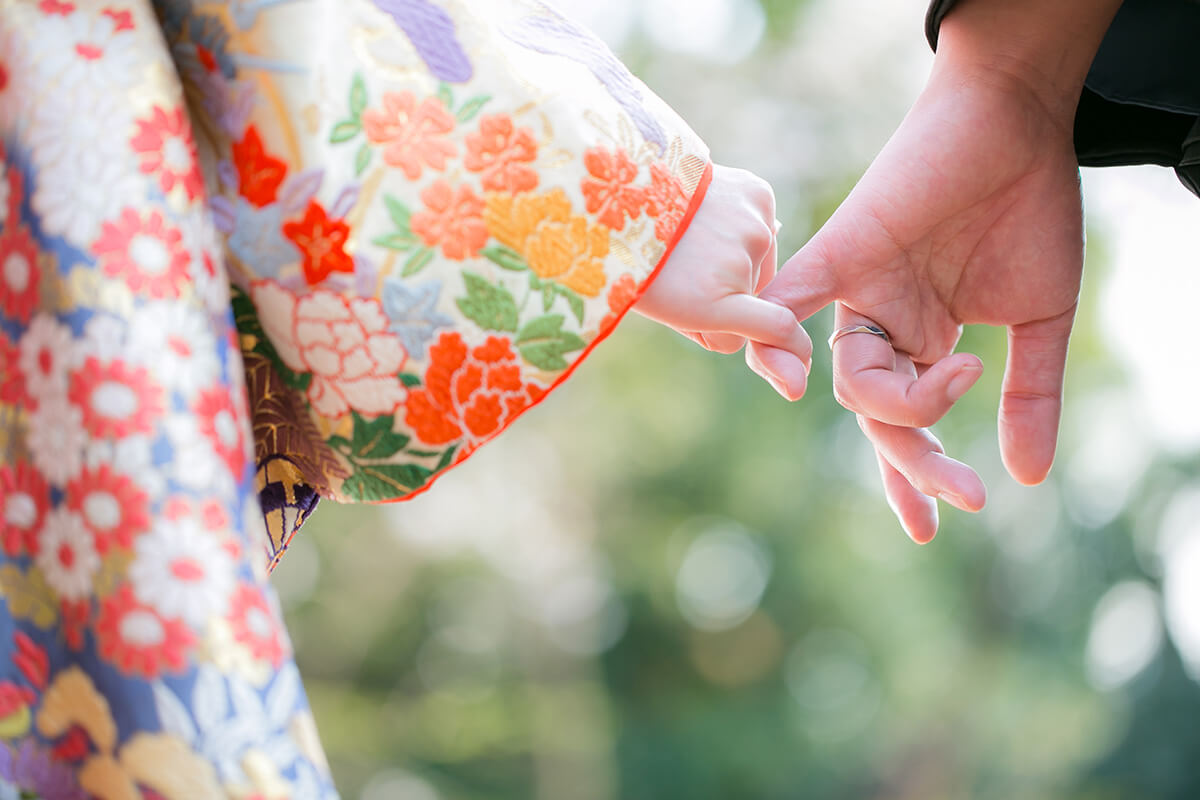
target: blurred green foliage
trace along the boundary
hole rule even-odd
[[[1138,550],[1172,492],[1196,479],[1197,458],[1158,455],[1113,509],[1071,469],[1094,431],[1090,399],[1121,395],[1126,380],[1097,337],[1094,296],[1106,266],[1102,231],[1092,231],[1085,299],[1072,352],[1060,463],[1046,486],[1017,488],[1000,468],[994,429],[1005,344],[1000,330],[968,330],[961,346],[985,359],[986,376],[937,430],[950,451],[979,467],[992,492],[988,510],[974,517],[946,508],[938,539],[922,549],[906,541],[882,499],[873,459],[852,418],[831,401],[824,314],[808,326],[818,344],[808,398],[789,406],[734,357],[718,357],[640,319],[629,318],[568,385],[420,499],[393,507],[321,507],[275,575],[333,771],[346,798],[411,800],[757,799],[1183,800],[1200,796],[1200,696],[1167,639],[1147,667],[1116,688],[1094,689],[1084,658],[1096,605],[1115,583],[1136,579],[1157,590],[1161,575]],[[821,163],[799,180],[776,174],[786,251],[800,246],[867,165],[852,158]],[[793,0],[763,0],[770,36],[745,63],[729,68],[725,92],[762,92],[759,102],[800,103],[786,86],[747,84],[758,71],[786,60],[809,9]],[[663,75],[645,77],[689,118],[690,76],[701,67],[648,52],[636,41],[625,56]],[[846,87],[847,111],[887,106],[893,127],[906,101]],[[717,150],[739,144],[714,121],[703,132]],[[921,47],[919,17],[905,36]],[[808,200],[788,203],[799,184]],[[708,101],[722,88],[705,83]]]

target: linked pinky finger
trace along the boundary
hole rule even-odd
[[[982,481],[971,467],[945,455],[941,443],[926,429],[890,425],[859,415],[858,421],[867,437],[886,461],[901,474],[914,489],[928,496],[939,498],[962,510],[974,512],[980,510],[986,502],[986,489]]]
[[[918,544],[925,544],[932,540],[936,534],[939,522],[937,504],[935,500],[914,488],[905,477],[888,462],[877,448],[876,454],[885,495],[889,506],[898,519],[908,537]]]

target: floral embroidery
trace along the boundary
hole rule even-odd
[[[490,193],[484,218],[492,235],[508,246],[525,253],[530,269],[541,278],[556,280],[585,296],[595,297],[607,281],[602,264],[609,251],[609,232],[607,228],[590,223],[585,217],[572,215],[569,201],[561,188],[545,194],[510,196]]]
[[[614,282],[609,292],[607,300],[609,312],[602,320],[600,326],[600,330],[606,330],[615,325],[620,315],[636,301],[638,294],[638,285],[631,274],[627,273]]]
[[[310,284],[317,284],[324,280],[333,272],[353,273],[354,269],[353,259],[344,251],[350,227],[342,220],[329,218],[324,208],[313,200],[308,206],[302,221],[284,224],[282,229],[286,237],[294,243],[303,255],[303,267],[306,280]]]
[[[252,125],[247,128],[242,140],[232,145],[233,162],[237,172],[239,193],[254,206],[261,207],[274,202],[279,188],[286,176],[287,166],[284,162],[267,154],[257,129]]]
[[[287,652],[278,627],[262,592],[253,586],[246,584],[239,584],[230,601],[230,620],[235,640],[248,648],[253,658],[267,661],[276,668],[280,666]]]
[[[39,274],[36,244],[23,226],[0,230],[0,310],[20,322],[28,322],[38,301]]]
[[[331,292],[318,291],[298,299],[275,282],[263,282],[254,286],[252,296],[270,338],[283,362],[292,370],[312,373],[307,397],[315,410],[328,417],[338,417],[352,409],[372,416],[393,413],[405,399],[404,387],[395,379],[408,357],[399,339],[388,331],[388,321],[377,301],[363,299],[347,300]]]
[[[679,228],[688,206],[688,198],[680,181],[663,166],[657,162],[650,166],[651,184],[646,193],[646,209],[649,216],[655,217],[655,236],[660,241],[667,243]]]
[[[196,519],[188,517],[161,524],[152,531],[139,537],[136,543],[136,556],[128,571],[136,599],[156,611],[163,619],[181,619],[194,629],[201,631],[209,617],[225,615],[233,584],[234,566],[231,556],[214,533],[207,530]]]
[[[582,180],[581,189],[585,198],[587,211],[596,214],[601,223],[615,230],[623,230],[626,216],[633,218],[639,216],[646,201],[645,190],[632,185],[638,174],[638,166],[622,151],[610,151],[602,147],[594,147],[584,153],[584,162],[590,176]]]
[[[543,387],[521,381],[521,372],[508,339],[492,336],[482,345],[470,350],[457,332],[442,333],[438,341],[430,347],[430,366],[425,377],[425,387],[411,391],[406,420],[422,441],[434,445],[445,444],[462,436],[465,430],[479,440],[497,431],[502,425],[544,394]]]
[[[65,394],[70,361],[74,350],[74,344],[69,329],[62,325],[51,315],[39,313],[32,321],[19,342],[19,367],[24,376],[26,392],[35,406],[39,399]]]
[[[197,152],[186,116],[182,108],[176,108],[169,112],[156,105],[149,118],[136,120],[138,131],[131,141],[132,148],[141,154],[141,172],[148,174],[158,174],[162,191],[167,194],[177,185],[181,186],[189,201],[201,195],[203,188],[203,179],[199,168]]]
[[[92,578],[101,563],[86,526],[75,512],[60,507],[48,512],[39,537],[39,550],[35,560],[48,585],[61,597],[72,600],[79,600],[88,597],[92,587]]]
[[[463,163],[468,170],[482,173],[482,185],[485,190],[514,194],[535,189],[538,184],[538,172],[527,165],[537,159],[537,143],[530,128],[515,128],[511,119],[507,114],[484,115],[480,120],[479,133],[470,134],[465,138],[466,152]]]
[[[200,392],[193,409],[197,416],[200,432],[208,438],[214,451],[227,467],[234,477],[240,479],[247,466],[246,451],[246,443],[243,437],[242,415],[239,414],[228,391],[216,386],[210,389]]]
[[[416,180],[421,177],[424,165],[436,170],[445,169],[447,158],[453,158],[457,152],[456,144],[444,136],[454,129],[455,120],[438,98],[425,98],[419,102],[410,91],[384,93],[383,98],[383,109],[368,109],[362,113],[362,125],[370,142],[384,145],[383,158],[385,163],[402,169],[409,180]]]
[[[36,410],[29,417],[26,439],[35,467],[53,485],[62,487],[78,474],[82,467],[84,450],[88,442],[88,436],[83,423],[83,415],[79,407],[69,402],[65,396],[54,395],[40,400]]]
[[[133,434],[151,432],[154,418],[164,412],[162,388],[154,383],[148,370],[143,367],[131,367],[120,361],[102,363],[94,357],[88,357],[80,370],[73,375],[70,390],[71,401],[81,409],[84,423],[89,433],[96,438],[122,438]]]
[[[36,556],[38,549],[38,534],[49,506],[49,488],[39,472],[26,462],[19,461],[12,465],[0,466],[0,544],[7,556],[18,556],[25,552]]]
[[[344,108],[294,92],[294,76],[319,74],[313,53],[274,28],[290,19],[244,3],[165,0],[148,5],[37,1],[0,20],[0,433],[10,456],[0,469],[0,630],[12,631],[11,671],[0,677],[0,796],[19,791],[66,799],[120,795],[270,797],[335,797],[265,571],[320,493],[344,500],[388,501],[420,489],[544,396],[640,289],[698,189],[704,147],[658,104],[642,105],[632,78],[594,41],[582,60],[606,88],[587,82],[568,92],[554,66],[575,43],[551,17],[519,27],[523,6],[496,5],[496,26],[460,26],[469,9],[437,0],[348,0],[347,13],[378,16],[376,57],[386,53],[393,71],[346,49]],[[261,475],[263,499],[275,492],[273,539],[262,539],[254,476]],[[549,68],[509,73],[508,56]],[[488,48],[487,70],[472,63],[480,46]],[[231,284],[237,334],[227,315]],[[242,394],[250,388],[254,428]]]
[[[447,259],[462,260],[477,255],[487,242],[488,232],[482,218],[484,203],[467,185],[452,186],[444,180],[439,180],[423,191],[420,195],[428,210],[413,214],[411,218],[411,229],[430,247],[439,246]]]
[[[131,586],[126,584],[102,601],[95,627],[101,656],[123,672],[136,674],[146,678],[154,678],[165,672],[178,672],[185,668],[188,651],[195,645],[195,638],[184,623],[175,619],[163,619],[152,607],[139,603]]]
[[[85,470],[66,487],[66,506],[76,512],[94,537],[97,551],[103,556],[112,546],[129,549],[133,546],[134,537],[148,529],[150,521],[148,495],[127,476],[118,473],[108,464],[103,463]]]
[[[154,298],[177,298],[188,278],[189,255],[182,244],[182,234],[178,229],[167,226],[161,213],[155,210],[144,218],[131,208],[125,208],[117,221],[103,223],[101,235],[92,245],[94,252],[100,257],[105,275],[123,278],[131,290],[136,293],[144,292]]]

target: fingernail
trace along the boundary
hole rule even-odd
[[[947,395],[951,402],[955,402],[965,394],[974,384],[980,376],[982,372],[982,368],[976,365],[972,365],[962,368],[959,372],[952,380],[947,387]]]
[[[938,494],[939,499],[961,510],[968,510],[966,502],[962,497],[947,492],[943,492]]]

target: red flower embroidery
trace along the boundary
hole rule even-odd
[[[14,631],[13,641],[17,651],[12,655],[13,662],[29,683],[39,690],[45,688],[48,682],[49,674],[49,660],[44,648],[38,645],[23,631]]]
[[[134,30],[135,28],[131,11],[127,9],[118,10],[110,7],[103,9],[102,14],[113,20],[115,32],[121,31]]]
[[[456,145],[444,135],[454,130],[455,119],[438,98],[426,98],[418,104],[413,92],[403,91],[398,93],[390,92],[383,94],[383,110],[371,109],[364,111],[362,118],[364,130],[369,141],[376,144],[384,144],[383,157],[385,163],[400,168],[410,180],[416,180],[421,176],[424,164],[436,170],[444,169],[448,157],[456,156]]]
[[[330,219],[321,205],[311,200],[303,219],[298,222],[285,223],[282,227],[284,234],[303,252],[303,267],[307,283],[314,285],[326,279],[331,272],[353,273],[354,269],[353,259],[344,250],[349,233],[349,226],[341,219]]]
[[[166,670],[181,671],[187,666],[186,653],[195,643],[195,638],[184,622],[178,619],[164,619],[151,607],[138,602],[130,586],[126,584],[103,600],[95,627],[101,657],[110,662],[126,674],[136,674],[152,679]]]
[[[0,544],[7,556],[17,556],[25,552],[35,556],[38,551],[38,534],[50,503],[49,488],[45,480],[32,465],[18,460],[15,464],[0,467]]]
[[[21,405],[25,397],[24,379],[21,373],[18,361],[20,351],[16,344],[10,340],[4,332],[0,330],[0,403],[15,405]]]
[[[277,668],[282,664],[286,651],[279,624],[274,617],[261,590],[250,584],[239,584],[232,597],[229,619],[235,640],[246,646],[255,659],[267,661]]]
[[[444,180],[439,180],[422,191],[421,198],[428,210],[413,214],[410,221],[412,231],[420,236],[426,245],[432,247],[440,245],[443,253],[449,259],[462,260],[477,255],[487,242],[489,235],[483,219],[484,201],[466,185],[452,186]]]
[[[35,242],[24,226],[15,226],[0,233],[0,308],[4,313],[22,323],[28,322],[38,302],[38,293],[40,276],[38,266],[38,250]]]
[[[39,9],[44,13],[48,15],[59,15],[66,16],[74,12],[75,8],[75,4],[68,2],[60,2],[60,0],[40,0],[39,5]]]
[[[154,211],[143,217],[131,208],[125,208],[116,222],[105,222],[93,248],[100,260],[104,271],[109,277],[122,278],[134,293],[143,292],[156,299],[178,298],[188,277],[189,254],[182,244],[182,234],[178,229],[167,226],[160,212]]]
[[[84,728],[77,724],[72,726],[52,750],[54,758],[62,762],[71,763],[79,762],[89,755],[91,749],[89,736]]]
[[[463,162],[468,170],[482,173],[482,187],[486,190],[505,192],[511,194],[533,190],[538,184],[538,173],[526,164],[535,160],[537,156],[537,143],[530,128],[515,128],[510,117],[504,113],[481,117],[479,132],[470,134],[465,139],[467,152]]]
[[[152,431],[156,417],[164,412],[164,394],[162,388],[153,382],[146,368],[130,367],[118,359],[104,364],[94,357],[89,357],[81,369],[72,376],[69,392],[70,401],[81,408],[84,424],[90,434],[95,437],[120,439],[135,433],[148,433]]]
[[[582,180],[581,185],[587,211],[596,215],[601,223],[615,230],[623,230],[626,214],[632,219],[640,214],[646,201],[645,190],[631,185],[638,175],[638,166],[621,151],[611,152],[601,147],[594,147],[584,153],[584,163],[590,175]]]
[[[84,634],[87,629],[91,613],[91,599],[72,600],[64,598],[60,601],[61,617],[61,629],[68,648],[75,650],[82,650],[84,645]]]
[[[631,274],[625,273],[612,286],[607,297],[607,301],[610,311],[601,321],[599,331],[605,331],[615,325],[620,314],[637,300],[637,283]]]
[[[182,107],[169,112],[160,107],[156,106],[149,118],[137,120],[138,131],[131,141],[132,148],[141,155],[140,171],[147,174],[159,173],[159,182],[163,192],[168,193],[178,184],[186,193],[188,201],[202,195],[203,179],[199,168],[197,150],[187,118]]]
[[[246,466],[245,439],[243,435],[242,416],[237,413],[231,392],[227,389],[219,386],[200,392],[193,409],[198,418],[198,426],[202,434],[208,438],[216,454],[226,465],[235,479],[240,481]]]
[[[478,440],[499,430],[501,426],[544,395],[544,388],[531,383],[522,383],[521,371],[508,339],[491,335],[482,346],[469,350],[458,332],[446,332],[430,348],[430,365],[425,376],[425,385],[410,391],[405,420],[423,442],[436,445],[446,444],[461,437],[465,430]]]
[[[286,175],[287,167],[286,163],[267,154],[255,126],[251,125],[247,128],[243,141],[233,144],[233,158],[239,179],[239,193],[254,206],[262,207],[275,201],[278,190]]]
[[[33,704],[36,699],[36,695],[30,688],[19,686],[11,681],[0,681],[0,719],[6,718]]]
[[[648,189],[646,209],[648,215],[655,218],[655,234],[657,239],[666,243],[677,231],[687,210],[689,200],[680,181],[667,169],[658,162],[650,166],[651,184]]]
[[[149,528],[150,520],[147,495],[127,476],[117,473],[106,463],[92,469],[86,469],[66,487],[67,507],[77,512],[94,536],[97,552],[103,555],[114,545],[124,549],[132,549],[134,537]]]

